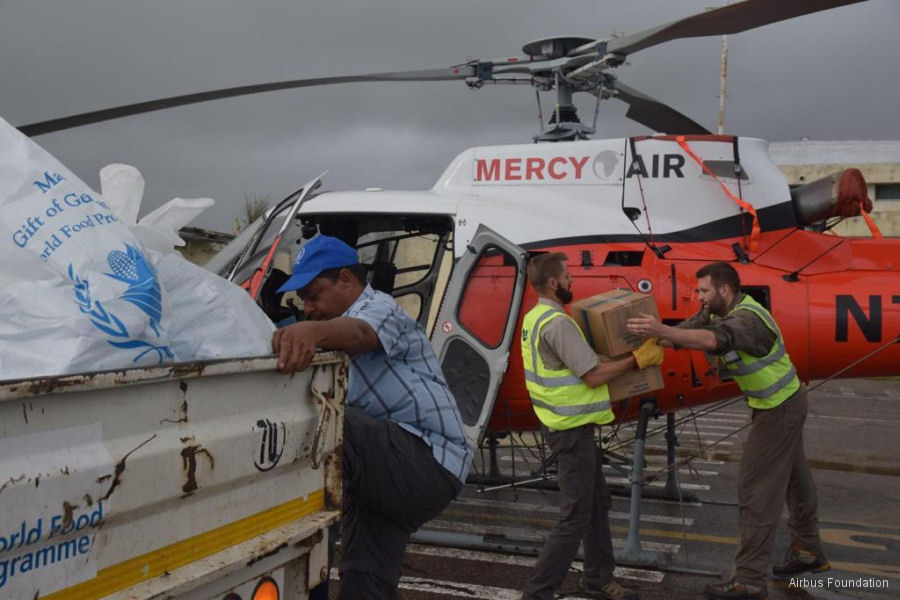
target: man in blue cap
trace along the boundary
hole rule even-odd
[[[298,291],[308,319],[275,331],[273,343],[280,371],[290,373],[308,367],[317,349],[345,351],[351,358],[348,395],[344,422],[341,584],[340,599],[396,599],[403,558],[410,534],[438,514],[461,491],[473,454],[465,439],[462,419],[423,328],[397,305],[392,296],[373,290],[366,282],[366,268],[360,264],[355,250],[337,238],[319,235],[302,246],[294,263],[292,276],[277,292]]]

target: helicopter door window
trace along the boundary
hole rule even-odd
[[[441,280],[439,271],[443,270],[444,258],[453,254],[448,251],[449,232],[435,233],[418,232],[413,226],[412,230],[380,231],[364,234],[357,244],[361,261],[369,266],[369,282],[374,289],[393,295],[398,304],[413,318],[425,326],[426,322],[432,322],[437,308],[432,301],[435,289],[442,293],[446,280],[446,274]]]
[[[741,291],[747,294],[768,310],[771,310],[770,294],[770,290],[768,286],[741,286]]]
[[[488,348],[496,348],[502,342],[506,325],[503,319],[486,317],[486,315],[504,315],[509,314],[517,280],[517,268],[515,259],[503,250],[494,246],[488,246],[482,253],[476,265],[469,274],[458,310],[458,322],[469,332]]]

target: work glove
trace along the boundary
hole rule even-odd
[[[649,338],[643,342],[641,346],[632,352],[636,362],[638,369],[644,369],[645,367],[659,365],[662,363],[664,354],[663,349],[658,343],[658,338]]]

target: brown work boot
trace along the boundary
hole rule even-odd
[[[705,593],[708,598],[715,600],[769,600],[769,596],[766,588],[742,583],[735,580],[725,582],[706,586]]]
[[[817,553],[813,553],[796,547],[791,547],[788,552],[784,562],[780,564],[773,566],[772,570],[774,577],[786,578],[798,575],[806,572],[817,573],[828,571],[831,567],[831,565],[821,552]]]
[[[634,591],[621,585],[617,581],[613,580],[599,588],[593,588],[583,581],[584,593],[592,598],[606,600],[639,600],[639,595]]]

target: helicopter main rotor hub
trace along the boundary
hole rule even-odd
[[[549,60],[560,58],[567,56],[570,51],[574,49],[596,40],[590,38],[571,36],[563,36],[561,37],[552,37],[539,39],[525,44],[522,49],[523,53],[534,59]]]

